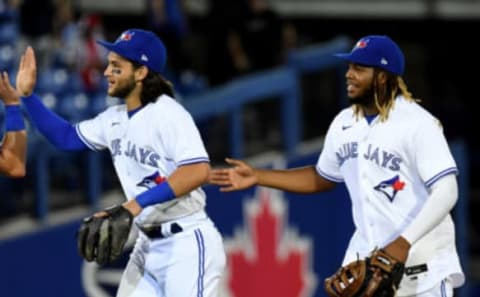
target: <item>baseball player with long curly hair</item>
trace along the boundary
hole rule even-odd
[[[463,284],[464,277],[455,246],[454,224],[449,213],[457,202],[458,194],[456,175],[458,170],[450,151],[439,121],[413,99],[402,77],[405,65],[403,53],[397,44],[387,36],[371,35],[360,39],[350,52],[336,55],[348,62],[348,69],[346,73],[347,91],[351,106],[341,111],[332,122],[327,132],[323,149],[315,166],[282,170],[270,170],[254,168],[244,161],[226,158],[226,162],[233,167],[211,170],[210,182],[221,186],[221,191],[227,192],[260,185],[298,193],[314,193],[330,190],[338,183],[345,182],[351,199],[354,223],[356,228],[346,252],[343,265],[368,256],[378,248],[404,265],[399,287],[384,295],[373,296],[391,296],[396,292],[397,296],[453,296],[453,289]],[[347,293],[351,289],[347,281],[341,279],[327,289],[330,296],[360,296]]]
[[[94,261],[101,265],[116,260],[121,254],[133,222],[139,227],[139,235],[117,292],[117,297],[166,297],[216,296],[218,283],[225,265],[225,255],[221,236],[205,211],[206,196],[201,186],[208,179],[210,167],[209,158],[199,133],[190,114],[174,99],[172,86],[162,75],[166,61],[166,50],[162,41],[152,32],[139,29],[125,30],[114,42],[97,41],[109,51],[108,62],[104,74],[108,80],[108,95],[123,99],[125,103],[110,107],[93,118],[74,125],[70,124],[45,107],[33,90],[35,83],[35,62],[20,70],[17,78],[23,83],[17,86],[24,104],[34,123],[45,137],[59,149],[74,151],[90,149],[96,151],[105,149],[109,150],[127,202],[101,211],[83,221],[77,235],[79,254],[88,261]],[[28,61],[34,60],[33,51],[29,50],[26,57]]]

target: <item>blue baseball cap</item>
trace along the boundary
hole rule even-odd
[[[397,75],[403,75],[405,66],[404,56],[399,46],[391,39],[387,36],[383,35],[371,35],[363,37],[357,41],[350,53],[343,53],[335,54],[335,56],[341,58],[350,62],[367,66],[379,68],[393,73]]]
[[[114,52],[123,57],[130,60],[141,64],[158,73],[162,73],[166,63],[166,49],[163,43],[157,35],[153,32],[140,29],[128,29],[119,36],[114,43],[111,43],[104,41],[97,40],[97,43],[101,45],[110,51]]]

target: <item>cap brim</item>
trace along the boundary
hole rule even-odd
[[[116,49],[115,44],[109,42],[98,40],[96,42],[107,49],[111,51],[116,51]]]
[[[134,61],[136,61],[134,57],[132,57],[130,52],[127,51],[122,47],[117,44],[99,40],[96,41],[96,42],[108,50],[117,54],[123,57],[124,58]]]
[[[356,56],[354,56],[350,53],[342,53],[338,54],[334,54],[334,56],[335,56],[346,61],[354,64],[363,65],[369,67],[376,67],[373,65],[369,64],[364,61],[360,59]]]
[[[351,54],[349,53],[338,53],[333,55],[335,56],[335,57],[343,59],[343,60],[352,61]]]

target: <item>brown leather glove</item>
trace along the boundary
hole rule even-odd
[[[358,260],[340,268],[335,274],[325,280],[325,289],[328,295],[332,297],[394,297],[404,273],[404,263],[395,259],[380,249],[372,251],[371,256],[363,260]]]

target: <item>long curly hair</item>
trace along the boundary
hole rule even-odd
[[[379,112],[380,121],[387,121],[390,110],[393,108],[395,101],[395,97],[400,94],[407,100],[411,101],[420,102],[420,99],[413,98],[412,93],[408,91],[408,87],[402,77],[387,71],[381,70],[374,67],[373,91],[374,101],[375,105]],[[357,118],[363,115],[363,111],[361,107],[357,105],[353,105],[354,111]],[[385,83],[381,83],[379,75],[382,71],[386,76]]]
[[[160,74],[148,69],[148,73],[143,82],[143,87],[140,95],[141,99],[142,106],[144,106],[151,102],[155,102],[159,96],[165,94],[173,98],[174,98],[174,89],[173,85],[170,81],[166,79]],[[134,69],[138,69],[138,68],[143,66],[142,64],[132,61]]]

